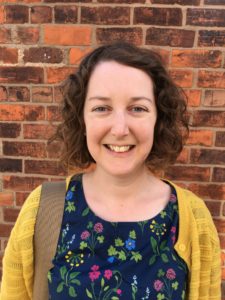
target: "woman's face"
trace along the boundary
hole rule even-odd
[[[87,95],[85,100],[84,113],[84,118],[86,129],[87,146],[91,155],[96,162],[96,167],[109,174],[116,176],[126,175],[141,171],[145,166],[145,161],[152,147],[153,143],[154,129],[156,122],[157,115],[152,81],[146,73],[138,69],[120,64],[114,61],[106,61],[97,65],[90,78],[88,85]]]

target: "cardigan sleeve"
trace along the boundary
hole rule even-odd
[[[39,204],[40,200],[41,186],[38,186],[27,198],[20,212],[16,222],[12,230],[5,252],[3,259],[3,269],[2,282],[0,292],[0,300],[16,300],[20,299],[27,300],[32,300],[33,274],[33,242],[34,228]]]
[[[216,243],[213,243],[213,248],[212,263],[210,277],[209,295],[209,299],[212,300],[221,300],[221,252],[219,243],[219,239]]]

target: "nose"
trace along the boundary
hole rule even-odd
[[[129,134],[129,129],[127,117],[125,113],[123,112],[116,112],[118,113],[114,113],[111,130],[112,135],[119,137],[121,137],[125,136]]]

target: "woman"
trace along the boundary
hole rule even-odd
[[[220,299],[220,251],[218,237],[210,215],[203,201],[190,192],[178,187],[170,181],[161,179],[156,175],[160,170],[164,170],[174,163],[182,148],[188,129],[185,115],[186,107],[182,94],[173,83],[157,54],[147,49],[142,49],[126,43],[117,43],[97,48],[84,58],[75,74],[70,76],[65,88],[63,115],[64,121],[59,127],[56,137],[63,141],[64,146],[62,159],[67,167],[75,166],[86,168],[92,163],[96,166],[90,172],[66,179],[68,184],[60,233],[56,253],[52,259],[53,266],[48,273],[49,299],[97,299],[101,300],[132,299],[188,299],[192,300],[209,299]],[[34,258],[32,244],[35,220],[40,197],[41,186],[32,193],[22,209],[9,241],[3,262],[3,281],[0,299],[32,299],[33,270],[32,266]],[[16,268],[16,280],[8,275]]]

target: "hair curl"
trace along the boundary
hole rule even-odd
[[[51,140],[60,140],[63,145],[61,160],[65,167],[72,167],[87,168],[90,164],[95,162],[88,150],[85,135],[85,128],[83,112],[89,79],[94,69],[100,62],[107,61],[114,61],[124,65],[136,68],[142,70],[152,79],[154,87],[154,93],[157,111],[157,119],[155,127],[153,146],[146,160],[146,164],[152,171],[159,170],[164,170],[170,165],[174,163],[182,150],[185,141],[188,135],[187,107],[183,91],[177,87],[164,67],[160,56],[155,52],[151,50],[137,47],[131,44],[124,42],[116,42],[116,43],[100,46],[84,57],[75,73],[70,75],[63,87],[63,94],[64,98],[62,110],[63,121],[58,127],[56,133]]]

